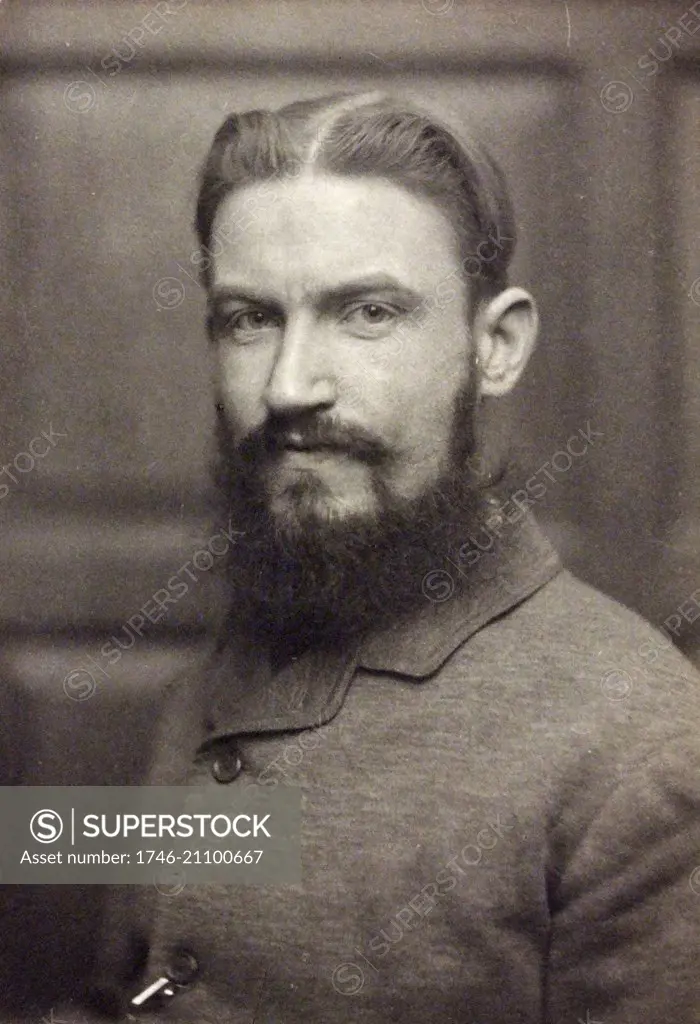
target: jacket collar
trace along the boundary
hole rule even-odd
[[[469,566],[459,560],[458,552],[446,553],[444,566],[427,575],[422,582],[426,600],[410,618],[368,638],[359,653],[359,664],[370,670],[396,673],[421,680],[434,673],[455,650],[482,627],[520,602],[538,589],[562,569],[559,557],[532,518],[523,519],[516,527],[506,525],[498,538],[495,531],[504,526],[504,520],[496,514],[488,520],[493,545],[483,552],[474,543],[462,546],[474,560]],[[478,540],[482,542],[486,538],[481,531]],[[466,585],[460,585],[466,576]]]
[[[395,674],[420,682],[435,673],[451,654],[481,628],[531,595],[561,570],[560,559],[528,513],[515,524],[507,523],[496,506],[487,521],[488,534],[467,538],[458,552],[446,552],[443,566],[437,567],[422,580],[426,599],[413,614],[368,636],[361,644],[333,652],[312,649],[280,670],[273,671],[265,652],[237,641],[223,648],[209,669],[204,694],[204,728],[209,742],[233,735],[309,728],[329,721],[340,709],[356,669]]]

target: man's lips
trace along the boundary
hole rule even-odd
[[[352,446],[340,440],[314,437],[305,437],[300,434],[289,434],[273,437],[273,449],[279,452],[289,452],[351,454]]]
[[[277,446],[284,451],[311,452],[347,452],[347,448],[336,444],[288,441]]]
[[[316,456],[332,456],[349,458],[376,465],[385,455],[382,446],[377,440],[358,430],[336,431],[323,427],[313,427],[309,429],[288,429],[262,431],[258,440],[260,453],[273,458],[294,453]]]

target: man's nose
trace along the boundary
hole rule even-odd
[[[328,346],[324,343],[323,330],[304,317],[286,324],[263,397],[270,412],[279,415],[288,415],[332,405],[336,398],[335,380],[329,362]]]

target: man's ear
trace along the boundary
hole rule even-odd
[[[520,377],[534,349],[539,325],[539,319],[534,298],[521,287],[509,287],[489,301],[482,304],[475,315],[473,330],[473,338],[479,364],[479,395],[498,397],[510,392]]]

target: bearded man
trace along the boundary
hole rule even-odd
[[[302,789],[302,884],[186,886],[178,896],[117,885],[89,1003],[108,1016],[200,1022],[540,1024],[588,1021],[692,1024],[700,1018],[700,902],[692,883],[700,858],[699,705],[692,668],[667,644],[656,661],[656,685],[635,677],[627,700],[609,700],[604,679],[658,635],[635,615],[570,576],[531,519],[528,488],[510,493],[495,463],[485,472],[481,410],[514,387],[528,361],[538,329],[534,299],[506,279],[516,232],[503,176],[485,149],[406,103],[374,93],[336,96],[228,117],[215,138],[201,178],[196,221],[217,373],[218,477],[226,519],[241,533],[227,566],[231,605],[216,654],[201,676],[177,680],[170,689],[148,782],[237,789],[284,784]]]

